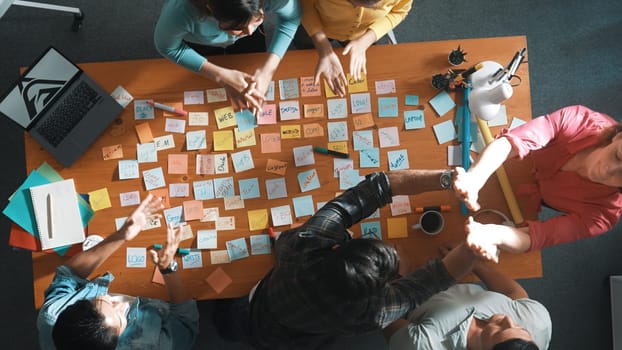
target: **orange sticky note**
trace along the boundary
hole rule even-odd
[[[314,83],[314,79],[313,75],[308,77],[302,77],[300,78],[301,86],[301,97],[316,96],[321,96],[320,84],[315,85]]]
[[[301,126],[299,125],[282,125],[281,128],[281,139],[290,139],[301,138]]]
[[[323,117],[325,116],[324,109],[324,105],[322,104],[304,104],[303,108],[304,110],[304,117],[306,118]]]
[[[164,285],[165,285],[165,282],[162,275],[157,266],[155,266],[154,271],[152,277],[152,282],[157,284]]]
[[[260,135],[261,143],[261,153],[281,153],[281,138],[280,134],[276,133],[268,133]]]
[[[353,119],[354,129],[357,130],[363,129],[375,126],[375,125],[372,114],[368,113],[364,114],[362,114],[354,116],[353,115]]]
[[[223,131],[214,131],[213,133],[214,151],[225,151],[234,149],[234,136],[232,130],[225,130]]]
[[[188,154],[168,154],[168,174],[188,174]]]
[[[266,166],[266,172],[272,173],[283,176],[285,175],[287,168],[287,162],[277,160],[273,159],[268,159]]]
[[[220,267],[213,271],[205,280],[214,290],[218,295],[228,286],[232,283],[232,280],[226,272]]]
[[[324,86],[325,90],[326,98],[329,98],[338,96],[337,94],[333,92],[331,88],[329,86],[326,80],[324,78]]]
[[[183,202],[183,213],[185,221],[198,220],[203,217],[203,202],[200,200],[190,200]]]
[[[155,189],[148,192],[157,198],[160,198],[165,209],[166,208],[170,208],[170,200],[168,188],[162,188],[158,189]]]
[[[387,230],[389,239],[398,238],[408,238],[407,219],[404,217],[400,217],[396,218],[387,218]]]
[[[164,103],[167,105],[180,110],[184,110],[183,102],[180,101],[178,102]],[[163,116],[166,117],[179,117],[179,115],[175,113],[167,111],[168,110],[163,110]]]
[[[146,143],[151,142],[154,140],[150,126],[148,122],[144,122],[142,123],[136,124],[135,127],[138,136],[139,142],[140,143]]]
[[[321,124],[317,123],[311,123],[309,124],[303,124],[303,134],[305,138],[319,137],[324,136],[324,128]]]
[[[123,158],[123,153],[122,144],[118,144],[116,145],[102,147],[102,151],[103,159],[106,160],[118,159]]]

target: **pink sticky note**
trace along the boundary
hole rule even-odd
[[[218,295],[228,286],[232,283],[232,280],[228,274],[220,267],[216,268],[205,280],[215,291]]]
[[[168,174],[188,174],[188,154],[168,154]]]
[[[155,266],[152,278],[152,282],[157,284],[164,285],[165,285],[165,282],[162,275],[157,266]]]
[[[188,201],[183,201],[183,213],[185,221],[198,220],[203,217],[203,202],[199,200],[192,200]]]
[[[261,153],[281,153],[281,138],[279,133],[269,133],[267,134],[261,134]]]
[[[274,104],[264,104],[262,108],[262,112],[257,118],[257,124],[259,125],[276,124],[277,112],[276,105]]]

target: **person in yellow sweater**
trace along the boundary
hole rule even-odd
[[[411,9],[413,0],[301,0],[303,12],[302,19],[302,26],[298,31],[294,44],[300,49],[314,46],[318,50],[319,58],[315,74],[315,84],[319,83],[320,76],[324,75],[330,88],[341,96],[345,96],[347,81],[339,59],[333,50],[330,39],[335,40],[345,45],[343,56],[350,56],[349,74],[358,81],[366,71],[366,51],[371,45],[398,25],[406,16]]]

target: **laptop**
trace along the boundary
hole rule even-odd
[[[65,167],[70,167],[93,143],[96,139],[122,111],[123,107],[82,70],[53,47],[49,47],[29,68],[7,92],[0,97],[0,115],[12,120],[23,128]]]

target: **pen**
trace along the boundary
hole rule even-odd
[[[183,255],[188,255],[191,251],[191,249],[187,248],[178,248],[177,251],[178,254]],[[162,244],[156,244],[158,243],[152,245],[155,250],[160,250],[163,248]]]
[[[442,205],[438,206],[433,206],[421,207],[417,207],[415,210],[416,213],[422,213],[428,211],[433,210],[441,212],[446,212],[451,211],[451,206],[449,205]]]
[[[349,154],[336,151],[321,147],[314,147],[314,151],[320,153],[332,155],[341,158],[349,158]]]
[[[181,115],[187,116],[188,112],[181,109],[166,105],[161,103],[155,102],[152,100],[148,100],[147,103],[152,106],[156,108],[164,110]]]
[[[49,239],[53,239],[53,232],[54,222],[53,215],[54,217],[53,207],[53,203],[52,194],[48,193],[47,197],[48,215],[48,237]]]

